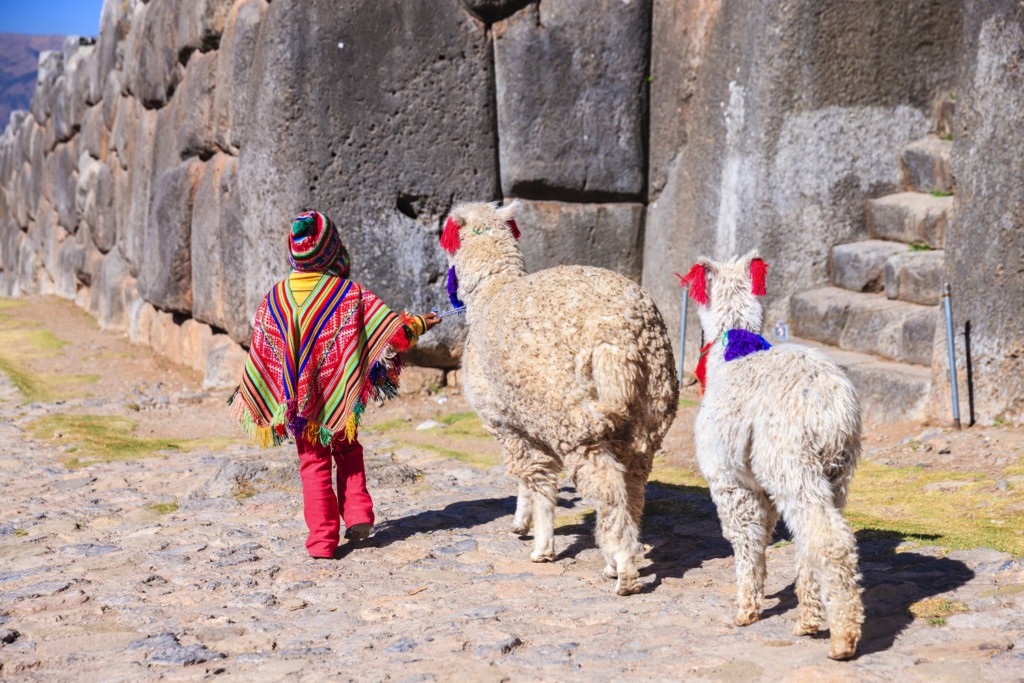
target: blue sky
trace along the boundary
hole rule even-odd
[[[0,0],[0,33],[19,33],[40,35],[48,34],[98,36],[99,21],[103,0]]]

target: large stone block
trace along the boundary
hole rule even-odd
[[[884,270],[885,292],[888,298],[926,305],[938,305],[940,301],[945,261],[944,252],[940,251],[913,251],[891,257],[886,261]]]
[[[251,322],[244,305],[246,292],[245,244],[237,182],[237,159],[219,153],[207,163],[197,191],[192,217],[191,238],[193,303],[192,312],[197,319],[224,329],[238,342],[247,342],[251,333]]]
[[[495,75],[502,188],[506,195],[544,199],[617,197],[639,199],[645,187],[644,138],[651,0],[565,0],[536,4],[495,25]]]
[[[954,181],[950,167],[950,154],[952,142],[930,137],[909,144],[901,150],[900,159],[901,174],[904,188],[909,191],[932,193],[951,193],[954,189]]]
[[[103,253],[107,253],[114,247],[117,237],[114,204],[115,197],[113,175],[109,165],[92,159],[86,152],[80,156],[79,171],[79,180],[76,191],[76,207],[84,222],[90,227],[91,235],[96,247]]]
[[[89,106],[88,99],[90,91],[91,60],[95,52],[95,39],[78,36],[66,36],[64,44],[64,91],[63,95],[65,124],[68,128],[66,135],[59,135],[60,140],[66,139],[72,135],[80,128],[85,111]]]
[[[142,4],[141,0],[104,0],[99,19],[99,33],[89,81],[90,102],[97,102],[109,96],[111,87],[115,87],[119,93],[121,86],[119,70],[122,64],[122,55],[130,28],[129,22],[134,15],[135,7]],[[115,85],[109,82],[117,74]],[[108,121],[108,126],[112,125],[112,121]]]
[[[39,66],[36,78],[36,88],[32,98],[30,108],[34,118],[39,125],[45,125],[50,117],[54,105],[60,91],[58,80],[63,76],[64,56],[62,51],[42,51],[39,56]]]
[[[178,15],[182,5],[181,0],[160,0],[136,6],[125,48],[124,65],[125,80],[124,87],[147,107],[162,107],[169,99],[180,81],[183,69],[178,53],[177,44]]]
[[[533,272],[559,265],[571,264],[588,265],[612,269],[638,280],[640,276],[640,239],[644,208],[642,204],[584,204],[521,200],[516,220],[522,232],[520,243],[528,271]]]
[[[251,71],[259,33],[259,27],[268,7],[267,0],[238,0],[231,8],[218,52],[216,86],[214,94],[214,129],[220,137],[217,142],[222,149],[235,152],[244,144],[246,123],[249,110],[248,98]]]
[[[95,159],[105,161],[108,157],[110,132],[104,122],[101,107],[97,105],[88,109],[84,114],[80,133],[82,149]]]
[[[179,157],[199,156],[206,158],[212,155],[221,136],[214,127],[214,98],[218,59],[217,52],[195,54],[190,60],[181,82],[170,106],[174,112],[174,120],[163,125],[164,134],[177,136],[176,152]]]
[[[163,310],[190,313],[192,305],[191,254],[191,229],[193,205],[199,181],[204,165],[196,159],[191,159],[164,172],[156,183],[150,213],[144,229],[145,248],[142,255],[142,268],[139,278],[139,291],[146,300]]]
[[[899,190],[898,153],[903,146],[928,134],[930,109],[937,91],[950,92],[957,77],[957,52],[962,36],[963,3],[953,0],[911,0],[899,3],[847,3],[800,0],[785,3],[697,2],[690,0],[655,0],[655,27],[652,47],[651,192],[644,236],[644,287],[651,293],[675,338],[679,325],[679,288],[671,273],[690,267],[698,255],[727,258],[757,249],[770,265],[766,321],[786,320],[792,294],[820,287],[829,282],[829,255],[834,245],[865,239],[865,200]],[[695,318],[690,327],[688,356],[695,359],[699,333]]]
[[[249,80],[250,109],[238,168],[246,246],[246,315],[251,317],[269,287],[287,272],[285,233],[294,215],[314,207],[334,217],[353,256],[353,275],[395,308],[427,308],[445,305],[444,280],[447,262],[437,243],[441,219],[453,202],[494,197],[498,194],[493,99],[489,80],[491,49],[489,36],[457,0],[422,3],[382,0],[374,3],[273,0],[262,19]],[[437,352],[437,362],[454,363],[450,351],[459,341],[441,342],[445,335],[432,333],[421,342],[420,354]]]
[[[210,341],[209,349],[205,362],[204,389],[232,388],[238,385],[241,380],[248,355],[245,350],[226,335],[216,333]]]
[[[124,119],[126,123],[124,154],[118,148],[118,154],[127,172],[119,177],[115,174],[115,204],[117,212],[118,246],[129,265],[132,273],[137,277],[140,272],[145,253],[146,227],[149,220],[149,211],[152,198],[154,156],[156,145],[158,113],[154,111],[146,110],[136,104],[125,106],[134,101],[130,99],[122,103],[118,115],[119,120]]]
[[[178,11],[177,41],[177,51],[180,56],[197,50],[208,50],[219,46],[221,35],[224,30],[229,11],[232,7],[233,0],[190,0],[181,4]]]
[[[908,244],[878,240],[865,240],[834,247],[832,251],[833,282],[836,286],[853,291],[876,292],[884,288],[884,271],[887,260],[894,255],[909,250]]]
[[[76,193],[78,182],[78,151],[77,138],[59,145],[45,158],[44,167],[43,198],[50,202],[57,210],[61,224],[72,233],[78,228],[78,212],[76,206]]]
[[[933,249],[942,249],[945,244],[948,222],[955,206],[953,197],[937,197],[922,193],[912,192],[903,192],[889,195],[868,201],[867,214],[867,224],[870,235],[877,239],[914,243],[925,245]]]
[[[1024,165],[1024,137],[1018,134],[1017,118],[1024,107],[1024,7],[1014,0],[994,0],[982,3],[965,3],[964,56],[961,61],[964,79],[957,90],[957,110],[951,167],[956,180],[957,211],[950,223],[946,247],[946,279],[953,284],[953,311],[958,340],[957,368],[962,371],[965,365],[961,332],[971,322],[971,343],[977,416],[984,425],[1000,419],[1010,422],[1024,422],[1024,318],[1021,314],[1021,303],[1024,299],[1024,256]],[[932,365],[940,375],[947,369],[945,361]],[[960,393],[966,416],[966,390]]]

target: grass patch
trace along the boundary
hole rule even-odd
[[[908,244],[908,250],[911,252],[925,252],[933,250],[930,245],[923,243],[915,243]]]
[[[34,371],[31,367],[31,361],[55,356],[67,344],[49,331],[35,327],[28,323],[0,316],[0,372],[7,376],[21,394],[25,403],[40,402],[51,402],[59,398],[66,398],[76,394],[76,388],[97,382],[100,375],[73,375],[45,374]],[[5,305],[3,309],[9,310],[20,306]]]
[[[403,445],[413,448],[430,452],[446,458],[454,459],[475,466],[483,468],[489,468],[501,463],[501,457],[498,455],[493,455],[473,452],[473,453],[443,447],[432,444],[408,442],[404,442]]]
[[[394,418],[396,419],[387,420],[378,424],[368,428],[369,431],[376,432],[384,432],[397,430],[407,427],[410,423],[409,421],[402,418]]]
[[[592,532],[596,518],[596,511],[588,508],[561,515],[556,515],[554,522],[555,535],[565,535],[588,534]]]
[[[445,433],[452,436],[462,436],[477,439],[484,439],[489,440],[493,437],[485,430],[481,419],[474,412],[463,412],[446,415],[440,418],[439,421],[447,426]]]
[[[28,304],[25,301],[5,298],[0,298],[0,311],[11,310],[22,308]]]
[[[680,397],[678,403],[680,407],[686,408],[699,407],[700,405],[700,401],[684,397]]]
[[[653,470],[649,478],[649,483],[665,488],[695,494],[710,496],[706,481],[697,473],[690,470],[666,466],[663,457],[657,457],[654,462]]]
[[[25,537],[29,535],[29,533],[26,529],[22,528],[16,528],[13,532],[15,536],[20,537]]]
[[[257,491],[249,479],[238,483],[232,496],[234,499],[239,501],[251,498],[256,495]]]
[[[936,197],[946,197],[953,196],[954,193],[952,191],[938,190],[934,190],[930,192],[931,196]]]
[[[137,423],[126,418],[100,415],[50,415],[35,420],[28,425],[28,431],[34,438],[72,446],[75,457],[64,461],[69,470],[97,463],[130,460],[164,455],[167,451],[181,452],[234,442],[226,438],[183,440],[140,438],[133,435]]]
[[[1000,492],[995,481],[983,474],[968,474],[921,468],[905,468],[889,467],[862,460],[853,479],[846,515],[861,539],[873,533],[894,536],[913,543],[935,545],[951,549],[991,548],[1024,557],[1024,514],[1022,510],[1024,498],[1019,491]]]
[[[965,613],[969,611],[965,603],[955,600],[939,597],[932,597],[917,602],[911,605],[909,609],[910,614],[918,619],[927,619],[927,623],[931,626],[941,626],[946,624],[946,617],[960,613]]]
[[[170,514],[177,511],[180,507],[176,500],[168,503],[153,504],[145,506],[146,509],[160,515]]]

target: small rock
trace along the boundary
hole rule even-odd
[[[6,644],[10,644],[15,642],[19,638],[21,634],[17,630],[11,629],[2,629],[0,632],[0,643]]]
[[[393,654],[409,652],[415,649],[419,645],[413,638],[405,637],[399,639],[385,649],[384,652]]]
[[[429,419],[423,422],[422,422],[415,427],[416,431],[421,431],[433,429],[443,427],[443,424],[439,422],[432,419]]]
[[[305,608],[308,604],[307,601],[300,598],[292,598],[285,600],[281,603],[281,607],[287,610],[294,611]]]

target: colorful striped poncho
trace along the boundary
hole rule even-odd
[[[352,441],[369,397],[381,402],[396,395],[401,364],[399,352],[409,349],[420,331],[411,316],[395,314],[371,292],[344,278],[324,272],[310,293],[299,301],[286,278],[271,290],[255,316],[253,337],[242,383],[229,400],[232,412],[249,436],[261,447],[281,444],[288,434],[327,445],[338,435]]]

